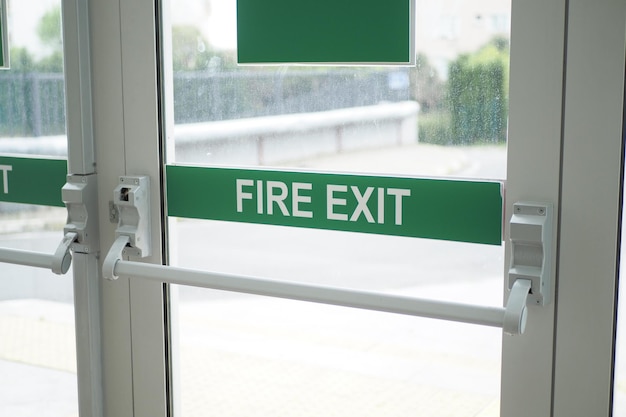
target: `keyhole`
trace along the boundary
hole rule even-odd
[[[130,189],[128,188],[123,188],[121,189],[120,200],[123,201],[129,201],[129,193]]]

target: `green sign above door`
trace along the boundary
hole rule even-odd
[[[500,245],[502,240],[502,204],[501,183],[395,177],[249,169],[211,168],[173,165],[166,167],[168,216],[277,225],[436,239]]]
[[[240,64],[315,63],[340,64],[393,64],[404,65],[413,64],[415,59],[414,44],[414,0],[314,0],[237,0],[237,28],[238,60]]]
[[[0,157],[0,202],[6,202],[65,207],[62,198],[62,188],[66,182],[67,170],[67,161],[60,159],[34,158]]]
[[[255,169],[215,168],[170,165],[166,167],[168,216],[300,227],[500,245],[502,240],[502,195],[500,182],[433,179],[289,171],[275,171]],[[67,177],[67,161],[62,159],[5,157],[0,156],[0,202],[7,202],[64,207],[61,191]]]

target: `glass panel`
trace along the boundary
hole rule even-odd
[[[78,415],[72,274],[58,276],[44,270],[0,263],[0,374],[0,415],[23,416],[45,415],[66,417]],[[61,0],[40,0],[27,2],[16,0],[8,0],[11,70],[0,72],[0,154],[12,156],[21,155],[41,155],[64,159],[66,152],[64,86],[61,34]],[[53,253],[61,240],[66,214],[65,208],[36,206],[10,203],[0,203],[0,247],[15,248],[48,253]]]
[[[312,171],[353,172],[396,175],[504,179],[506,170],[506,137],[510,3],[493,0],[466,2],[431,0],[417,0],[417,67],[236,66],[236,1],[179,0],[171,8],[173,80],[174,143],[169,146],[168,163],[214,166],[261,166]],[[424,415],[435,416],[498,416],[501,330],[488,328],[252,296],[173,286],[177,318],[173,324],[178,350],[173,356],[182,416],[275,414],[382,416]],[[503,247],[296,228],[170,218],[170,264],[188,267],[486,305],[502,305]]]

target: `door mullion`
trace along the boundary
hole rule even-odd
[[[568,9],[567,62],[567,79],[565,97],[561,232],[558,293],[560,294],[557,315],[558,319],[555,350],[554,403],[553,416],[609,416],[612,412],[612,401],[616,306],[616,295],[619,253],[619,224],[621,217],[623,162],[623,141],[622,136],[624,98],[626,3],[620,0],[602,0],[591,3],[584,0],[570,0]]]
[[[122,65],[120,7],[120,1],[101,1],[89,0],[90,48],[92,68],[92,91],[94,132],[98,181],[99,235],[101,253],[105,253],[114,240],[115,224],[111,223],[108,211],[108,205],[120,176],[125,173],[124,89]],[[102,354],[103,380],[103,405],[105,416],[133,416],[133,379],[130,310],[130,285],[128,281],[112,285],[100,279]],[[100,265],[104,257],[100,256]]]
[[[561,146],[562,103],[566,14],[566,0],[545,1],[541,0],[512,1],[508,157],[505,213],[506,225],[510,221],[513,203],[520,201],[534,201],[551,202],[555,209],[554,224],[558,226]],[[501,416],[550,416],[552,401],[553,360],[555,321],[555,302],[542,307],[530,306],[526,334],[521,337],[503,337],[501,403]],[[505,262],[505,274],[508,270],[511,249],[507,230],[505,236],[507,258]],[[553,253],[556,253],[558,227],[553,230]]]
[[[99,417],[103,416],[102,368],[101,341],[100,306],[99,278],[97,257],[89,254],[74,254],[73,259],[74,287],[74,302],[77,342],[77,366],[80,415]]]
[[[66,129],[68,141],[68,173],[76,177],[90,176],[92,184],[96,184],[95,178],[95,147],[92,115],[93,111],[91,73],[89,3],[75,0],[64,0],[62,5],[66,114]],[[84,242],[88,253],[81,253],[74,251],[72,263],[73,273],[78,394],[80,415],[99,417],[104,416],[103,367],[101,343],[102,318],[101,313],[100,279],[97,251],[99,238],[96,227],[90,227],[89,242]],[[98,223],[98,213],[89,212],[89,223]],[[87,202],[87,207],[96,208],[97,202]],[[84,198],[94,198],[95,194],[87,193]]]
[[[92,105],[91,62],[89,42],[89,2],[75,0],[63,0],[64,42],[64,68],[66,84],[66,127],[68,138],[68,174],[86,175],[95,173],[95,151],[93,134]]]
[[[163,217],[161,211],[162,206],[159,183],[161,168],[159,140],[161,130],[158,109],[159,92],[157,80],[157,53],[156,2],[152,0],[125,0],[120,3],[120,17],[123,90],[124,125],[124,172],[118,175],[148,175],[151,179],[151,203],[152,255],[140,261],[161,264],[162,260],[161,224]],[[131,279],[129,296],[132,348],[133,387],[134,417],[166,417],[168,408],[165,319],[164,284]],[[137,97],[141,97],[141,104],[137,105]]]

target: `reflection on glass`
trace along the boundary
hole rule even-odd
[[[171,11],[174,114],[174,152],[168,155],[168,163],[232,166],[270,166],[276,168],[423,176],[505,179],[510,2],[491,0],[467,3],[448,0],[417,0],[417,67],[236,66],[235,1],[189,0],[176,2]],[[183,417],[219,414],[272,416],[276,414],[362,416],[498,416],[501,331],[494,329],[182,287],[174,287],[179,296],[177,329],[179,390]],[[170,218],[172,263],[182,266],[295,281],[489,305],[502,305],[503,247],[338,232]]]
[[[49,271],[7,264],[0,264],[0,387],[0,415],[16,416],[46,415],[67,417],[78,416],[72,275],[58,276]],[[0,72],[0,155],[41,155],[62,158],[66,153],[63,61],[61,38],[61,0],[42,0],[32,1],[8,0],[8,18],[10,42],[10,70]],[[0,246],[49,253],[53,253],[61,239],[66,215],[65,209],[0,203]]]

